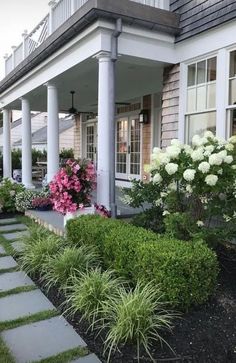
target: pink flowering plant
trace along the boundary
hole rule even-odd
[[[65,166],[60,169],[52,181],[49,185],[50,192],[53,205],[53,209],[65,215],[68,212],[72,213],[78,210],[91,205],[91,192],[95,189],[96,185],[96,175],[94,165],[90,161],[84,160],[76,161],[72,160],[68,160],[65,165]]]

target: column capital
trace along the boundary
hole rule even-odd
[[[2,57],[6,60],[8,59],[8,53],[4,53],[6,54]]]
[[[47,88],[52,88],[57,89],[57,87],[55,83],[50,81],[44,84]]]
[[[98,59],[100,61],[98,62],[103,61],[111,61],[111,52],[105,51],[101,51],[95,55],[94,58]]]
[[[24,30],[22,34],[22,37],[25,39],[28,35],[28,31],[26,30]]]

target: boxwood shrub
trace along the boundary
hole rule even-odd
[[[106,268],[112,268],[121,276],[127,278],[135,285],[139,279],[148,282],[153,281],[160,287],[163,293],[163,300],[170,302],[173,307],[177,307],[186,310],[191,306],[200,304],[206,301],[209,296],[213,291],[216,284],[218,272],[218,264],[216,254],[211,250],[202,242],[190,242],[176,240],[163,235],[159,236],[152,232],[117,220],[105,219],[99,216],[84,216],[69,221],[67,225],[67,237],[72,244],[80,244],[93,245],[97,247],[103,260],[103,263]]]

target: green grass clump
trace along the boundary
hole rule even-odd
[[[63,240],[60,238],[52,234],[45,236],[36,239],[25,244],[25,248],[21,255],[19,259],[21,267],[26,273],[31,275],[38,274],[42,275],[42,267],[45,262],[48,258],[57,254],[59,250],[63,247]]]
[[[140,360],[140,349],[143,348],[152,360],[151,349],[154,343],[158,342],[168,344],[161,335],[164,329],[171,331],[173,320],[177,315],[164,309],[164,304],[161,302],[162,298],[159,288],[151,283],[145,285],[145,284],[138,282],[134,290],[127,291],[123,289],[118,290],[118,294],[109,297],[103,305],[103,314],[106,318],[107,323],[102,326],[102,330],[104,328],[108,329],[107,335],[105,341],[105,351],[109,350],[108,357],[108,362],[113,351],[117,350],[119,345],[128,343],[132,343],[136,344],[138,361]]]
[[[121,280],[113,277],[113,272],[107,271],[102,272],[100,268],[96,268],[96,269],[83,273],[78,277],[74,277],[72,284],[68,289],[68,302],[71,306],[69,310],[73,315],[78,311],[82,313],[83,318],[88,319],[91,324],[91,329],[93,329],[95,321],[99,317],[101,308],[104,304],[111,296],[115,296],[117,292],[121,287]]]
[[[67,247],[60,253],[54,256],[49,257],[43,266],[43,279],[46,283],[46,286],[49,288],[55,285],[57,285],[61,288],[65,287],[72,275],[75,276],[88,269],[99,265],[99,260],[98,256],[94,250],[88,246],[83,246],[79,247]]]
[[[10,354],[9,350],[8,349],[4,343],[1,337],[0,338],[0,362],[3,363],[14,363],[14,359],[13,358]]]

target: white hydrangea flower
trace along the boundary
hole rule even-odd
[[[202,172],[204,174],[209,172],[210,168],[210,164],[207,162],[201,162],[198,167],[198,170]]]
[[[213,145],[208,145],[206,146],[205,147],[204,156],[205,156],[209,157],[212,153],[214,150],[215,149]]]
[[[172,191],[177,191],[177,184],[174,182],[173,182],[168,185],[168,189]]]
[[[197,170],[191,169],[187,169],[183,174],[183,178],[187,181],[193,181],[195,177],[196,171]]]
[[[170,175],[172,175],[176,173],[178,169],[178,164],[172,163],[168,163],[165,167],[166,172]]]
[[[199,135],[194,135],[192,139],[192,145],[195,146],[202,146],[205,142],[206,141],[203,137],[202,139]]]
[[[212,174],[208,175],[205,179],[206,184],[210,186],[215,186],[218,180],[218,176],[214,175],[215,174]]]
[[[159,156],[160,165],[167,164],[170,162],[170,156],[166,153],[160,153]]]
[[[209,164],[212,165],[218,165],[218,166],[222,164],[223,161],[221,156],[219,154],[213,153],[215,154],[210,155],[209,160]]]
[[[187,155],[191,155],[193,151],[193,150],[190,145],[184,145],[184,150]]]
[[[186,186],[186,191],[190,194],[192,194],[193,190],[191,185],[189,184],[187,185]]]
[[[160,194],[161,198],[163,198],[169,195],[168,194],[167,192],[161,192]]]
[[[214,137],[214,141],[218,142],[219,146],[223,146],[228,142],[222,137]]]
[[[229,155],[227,155],[224,160],[225,163],[230,164],[233,162],[233,156]]]
[[[219,169],[221,170],[218,170],[217,174],[219,175],[223,175],[223,169]]]
[[[236,164],[234,165],[232,165],[232,169],[235,170],[236,170]]]
[[[193,151],[191,155],[192,160],[195,161],[200,161],[204,159],[203,150],[203,148],[202,147],[198,148],[199,149]]]
[[[163,216],[169,215],[170,213],[170,211],[169,213],[166,209],[163,213]]]
[[[153,152],[153,154],[157,154],[161,152],[161,149],[157,147],[154,147]]]
[[[15,196],[16,193],[15,190],[11,190],[10,192],[10,196]]]
[[[234,145],[231,143],[229,143],[225,145],[225,149],[228,151],[233,151],[234,149]]]
[[[162,205],[162,200],[160,197],[159,199],[155,201],[155,205],[158,206]]]
[[[204,137],[207,138],[209,138],[214,139],[214,135],[211,131],[207,131],[204,133]]]
[[[132,203],[133,199],[128,195],[124,195],[123,197],[120,197],[120,200],[126,205],[130,205]]]
[[[200,220],[199,219],[196,223],[198,227],[203,227],[204,226],[204,222],[203,222]]]
[[[219,152],[218,154],[224,161],[227,156],[227,151],[225,150],[223,150]]]
[[[171,145],[179,147],[182,147],[182,143],[177,139],[172,139],[171,141]]]
[[[172,146],[168,146],[166,149],[166,153],[170,156],[169,157],[173,159],[179,158],[178,157],[181,152],[181,148],[177,146],[173,145],[170,145]]]
[[[233,144],[236,144],[236,135],[235,135],[231,137],[230,136],[229,142]]]
[[[161,175],[158,173],[156,173],[153,178],[153,183],[160,184],[161,183],[163,179]]]

